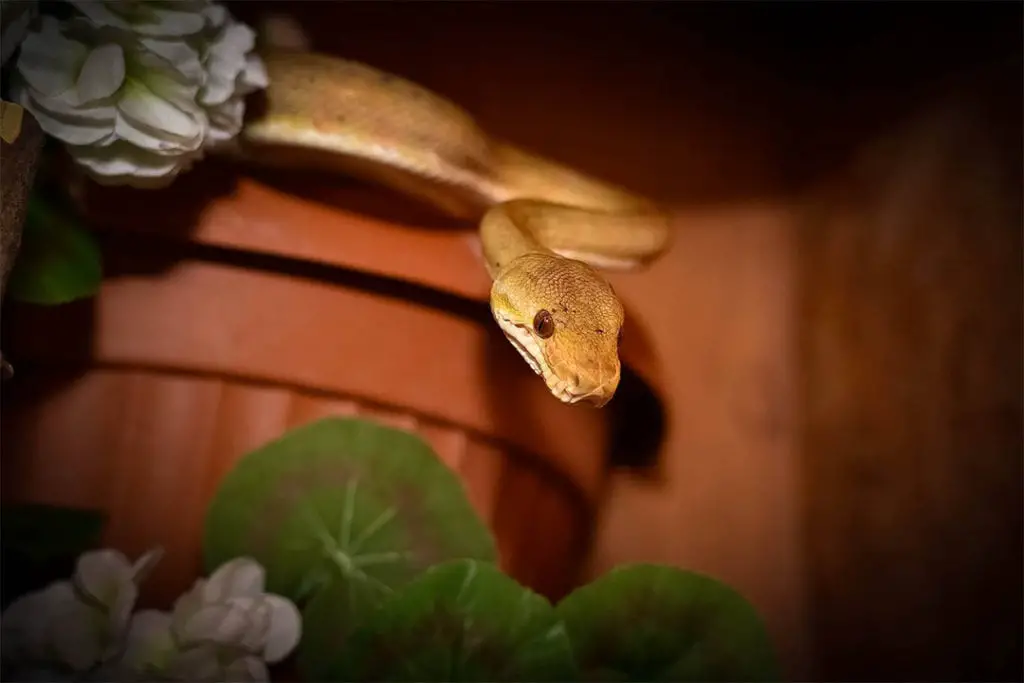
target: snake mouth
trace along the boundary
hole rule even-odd
[[[581,391],[579,385],[558,377],[544,357],[543,351],[528,327],[499,316],[495,316],[500,327],[507,338],[535,373],[544,380],[550,392],[563,403],[572,404],[583,402],[589,403],[599,408],[607,403],[610,397],[603,394],[598,387],[590,391]]]

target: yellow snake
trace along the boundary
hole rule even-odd
[[[260,51],[270,79],[264,108],[247,122],[239,138],[243,156],[262,163],[333,170],[376,181],[430,203],[453,217],[478,220],[484,258],[491,280],[490,307],[497,324],[554,396],[569,404],[583,401],[601,407],[612,398],[620,381],[619,341],[625,313],[611,286],[593,268],[640,268],[667,249],[669,233],[665,213],[647,200],[506,144],[485,133],[461,108],[418,85],[359,63],[299,50],[267,49]]]

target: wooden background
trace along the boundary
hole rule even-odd
[[[1020,5],[1010,3],[502,3],[305,3],[292,6],[312,29],[313,46],[390,69],[453,97],[497,134],[673,204],[678,213],[675,249],[646,273],[613,277],[615,286],[651,335],[663,366],[668,424],[657,468],[618,475],[592,557],[592,574],[626,561],[664,561],[713,573],[739,587],[764,611],[793,677],[833,680],[1012,680],[1021,674],[1022,409]],[[236,9],[249,18],[268,5],[240,3]]]

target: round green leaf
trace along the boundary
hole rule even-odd
[[[683,681],[755,681],[778,680],[780,676],[772,644],[761,619],[752,606],[736,591],[710,577],[666,566],[641,564],[619,567],[591,583],[576,590],[558,604],[557,612],[564,619],[584,680]]]
[[[434,567],[385,600],[334,654],[321,653],[326,665],[314,680],[403,681],[568,681],[576,679],[576,668],[566,630],[551,604],[543,597],[522,586],[492,564],[457,559]]]
[[[337,654],[346,646],[351,635],[372,613],[389,593],[382,591],[378,585],[355,576],[339,577],[313,597],[302,612],[302,638],[298,652],[298,664],[305,680],[314,681],[331,681],[331,674]]]
[[[294,430],[244,457],[222,482],[207,513],[204,537],[204,559],[208,571],[238,556],[251,556],[265,567],[267,589],[300,604],[339,577],[355,577],[387,593],[438,562],[459,557],[495,561],[495,540],[469,503],[458,477],[439,460],[425,441],[408,432],[353,418],[327,418]]]
[[[99,288],[102,278],[102,258],[98,247],[91,233],[79,224],[70,212],[37,196],[32,196],[28,203],[21,244],[7,284],[7,293],[14,299],[32,304],[55,305],[94,295]]]

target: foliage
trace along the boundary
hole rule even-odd
[[[58,305],[94,295],[99,288],[102,277],[102,258],[92,233],[80,224],[72,212],[62,203],[37,190],[29,199],[19,252],[10,276],[7,293],[13,299],[28,303],[47,305]]]
[[[432,565],[449,559],[470,558],[493,562],[496,555],[495,544],[486,527],[473,510],[456,475],[441,463],[427,444],[415,435],[362,420],[326,419],[299,428],[246,456],[223,480],[209,510],[205,526],[204,554],[208,568],[240,555],[250,555],[266,566],[270,588],[300,603],[336,579],[357,579],[349,586],[386,595]]]
[[[639,564],[620,567],[589,584],[579,588],[560,602],[557,611],[567,627],[584,680],[703,681],[754,681],[771,680],[777,677],[774,653],[761,620],[751,606],[734,590],[707,576],[666,566]]]
[[[735,591],[709,577],[669,567],[650,565],[624,566],[579,589],[555,606],[506,575],[494,564],[494,541],[471,507],[460,484],[424,442],[411,434],[358,419],[326,419],[298,429],[245,457],[222,483],[207,519],[205,551],[208,565],[242,553],[259,558],[268,569],[268,583],[303,607],[303,639],[299,647],[299,663],[306,680],[446,681],[577,680],[772,680],[779,676],[769,638],[755,610]]]
[[[262,661],[277,661],[297,643],[297,662],[305,680],[426,681],[672,681],[777,680],[780,675],[770,639],[756,611],[739,593],[710,577],[671,567],[645,564],[621,566],[553,604],[508,576],[498,567],[494,540],[470,505],[456,476],[444,466],[425,442],[410,433],[354,418],[330,418],[300,427],[244,457],[224,479],[207,513],[204,541],[204,561],[213,574],[180,599],[169,617],[145,617],[146,653],[149,662],[164,665],[142,671],[180,680],[187,672],[196,680],[266,680]],[[190,639],[184,624],[202,641],[212,633],[250,644],[232,668],[202,669],[189,659],[176,669],[167,648]],[[260,634],[287,633],[277,646],[242,632],[202,631],[211,624],[252,623],[257,617],[234,618],[240,596],[248,600],[243,608],[271,615],[278,608],[280,628],[262,628]],[[259,602],[264,582],[276,600]],[[107,667],[108,681],[119,673]]]

